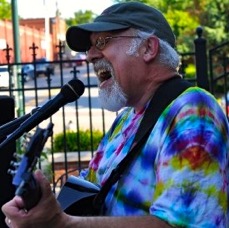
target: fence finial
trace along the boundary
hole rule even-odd
[[[196,69],[197,85],[207,90],[209,90],[208,73],[207,58],[206,39],[202,37],[203,30],[204,29],[200,26],[196,28],[196,32],[198,36],[199,37],[194,40],[195,48],[195,57]]]
[[[199,25],[196,29],[196,33],[199,39],[200,37],[201,39],[203,32],[203,28],[200,26]]]

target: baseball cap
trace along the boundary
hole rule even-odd
[[[90,35],[93,32],[104,32],[108,31],[121,30],[125,29],[132,28],[138,29],[147,32],[153,32],[159,38],[163,40],[168,42],[172,47],[175,47],[175,37],[170,26],[165,18],[162,13],[158,10],[152,7],[142,3],[138,2],[129,2],[125,3],[118,3],[111,6],[106,9],[91,23],[87,23],[69,27],[66,32],[66,41],[69,47],[73,50],[79,52],[83,52],[88,50],[91,46]]]

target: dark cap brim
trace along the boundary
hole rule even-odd
[[[126,29],[130,27],[131,26],[119,24],[107,22],[92,22],[94,23],[82,24],[78,26],[72,26],[67,29],[66,36],[66,41],[70,49],[71,49],[77,52],[84,52],[88,50],[89,50],[90,46],[91,46],[90,35],[92,32],[101,32],[117,30]]]

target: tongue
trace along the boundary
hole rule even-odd
[[[112,82],[111,78],[108,79],[102,82],[101,83],[99,86],[101,88],[106,87],[104,86],[108,87],[107,86],[112,84]]]

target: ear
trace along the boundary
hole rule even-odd
[[[145,46],[144,59],[147,63],[148,62],[156,58],[156,57],[159,52],[159,39],[157,38],[158,37],[153,36],[149,37],[146,41]]]

